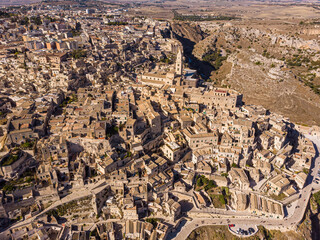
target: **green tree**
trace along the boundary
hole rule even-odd
[[[216,183],[212,180],[211,179],[208,183],[207,188],[208,186],[208,190],[209,189],[217,187]]]
[[[32,22],[37,25],[41,25],[42,23],[41,17],[39,16],[35,16],[37,17],[31,17],[31,22]]]
[[[76,49],[78,50],[73,50],[71,53],[72,58],[76,59],[80,59],[81,58],[86,57],[86,53],[85,51],[81,49]]]
[[[209,181],[206,177],[202,175],[201,177],[202,179],[203,184],[206,185],[207,185]]]
[[[197,179],[197,186],[199,187],[203,186],[202,178],[201,177]]]
[[[81,23],[80,22],[76,22],[75,30],[78,31],[82,30],[81,29]]]
[[[147,222],[152,224],[154,228],[155,227],[157,226],[157,222],[160,220],[156,218],[147,218],[146,221]]]
[[[20,22],[20,25],[23,25],[28,26],[30,22],[28,17],[25,16]]]
[[[316,203],[320,206],[320,191],[316,192],[318,193],[313,194],[313,196],[315,199]]]
[[[239,167],[238,166],[236,163],[232,163],[232,167],[235,168]]]
[[[219,195],[219,200],[224,206],[226,203],[225,199],[223,195]]]

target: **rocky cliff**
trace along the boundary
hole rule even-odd
[[[203,23],[198,24],[192,23],[172,23],[172,30],[184,46],[186,57],[191,67],[196,68],[204,80],[214,82],[218,85],[231,87],[243,93],[245,103],[262,105],[267,108],[284,116],[295,122],[309,125],[320,124],[320,79],[317,74],[320,67],[318,63],[320,44],[313,36],[305,35],[303,28],[295,30],[283,25],[266,28],[257,24],[253,26],[246,26],[228,23],[211,25]],[[218,71],[207,62],[203,61],[203,56],[209,52],[215,51],[218,49],[228,55],[226,60]]]

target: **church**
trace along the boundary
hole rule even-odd
[[[199,78],[195,77],[196,70],[186,69],[183,68],[183,54],[181,50],[180,48],[177,54],[175,66],[171,66],[167,71],[163,70],[152,72],[145,73],[141,75],[140,79],[140,83],[144,85],[148,85],[161,88],[165,85],[176,86],[184,86],[197,87],[198,83],[198,79]]]

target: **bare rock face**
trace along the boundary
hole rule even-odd
[[[261,29],[250,27],[237,26],[233,24],[225,24],[215,25],[210,28],[205,24],[201,24],[202,33],[198,26],[194,24],[177,23],[172,25],[173,29],[186,49],[188,57],[192,59],[193,66],[203,75],[207,75],[211,71],[211,81],[215,82],[220,85],[228,86],[243,93],[245,103],[250,104],[262,105],[266,108],[287,117],[292,121],[309,125],[320,124],[320,97],[298,78],[300,73],[289,68],[283,59],[290,59],[289,53],[294,49],[299,50],[308,49],[310,59],[317,61],[317,54],[310,54],[320,49],[320,43],[311,36],[299,36],[286,33],[275,28]],[[229,51],[228,58],[220,69],[216,72],[207,64],[201,59],[205,54],[214,49],[219,49],[223,52]],[[316,69],[308,72],[320,77],[320,70]],[[207,36],[203,32],[207,32],[208,28],[212,33]],[[263,51],[270,51],[269,55],[263,55]]]
[[[192,52],[195,57],[199,59],[202,59],[203,55],[204,56],[208,49],[209,49],[214,45],[217,40],[217,37],[215,35],[211,35],[198,42],[195,46]]]
[[[193,52],[194,48],[196,44],[210,36],[202,31],[199,25],[191,23],[179,22],[173,22],[171,25],[171,29],[175,38],[176,38],[182,43],[185,57],[186,57],[186,61],[190,64],[190,67],[196,69],[203,75],[207,78],[209,77],[213,69],[211,65],[201,61],[202,55],[206,51],[199,46],[199,53]]]
[[[312,225],[312,239],[319,239],[320,227],[320,213],[318,213],[316,214],[311,217]]]
[[[259,104],[273,111],[281,114],[290,118],[290,120],[297,122],[303,122],[309,124],[320,124],[320,97],[312,92],[309,88],[304,86],[284,65],[284,62],[277,60],[268,59],[258,54],[250,54],[244,51],[240,51],[229,56],[227,60],[231,65],[230,71],[226,76],[225,83],[238,90],[244,94],[244,101],[248,104]]]
[[[196,43],[200,41],[205,37],[206,37],[206,34],[204,34],[199,26],[194,24],[193,25],[186,23],[173,22],[171,25],[172,31],[176,34],[183,38],[190,40],[192,42]]]

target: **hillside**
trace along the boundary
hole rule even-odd
[[[243,93],[245,103],[262,105],[269,110],[279,113],[295,122],[309,125],[320,124],[320,53],[320,43],[314,38],[319,31],[317,23],[309,22],[294,22],[282,23],[275,21],[268,22],[268,28],[263,21],[246,22],[242,21],[234,21],[230,22],[180,23],[173,22],[172,27],[173,31],[184,46],[186,57],[191,67],[198,69],[204,80],[214,83],[218,86],[228,86]]]
[[[4,6],[19,5],[23,5],[39,2],[41,2],[41,0],[1,0],[0,2],[0,6]]]

